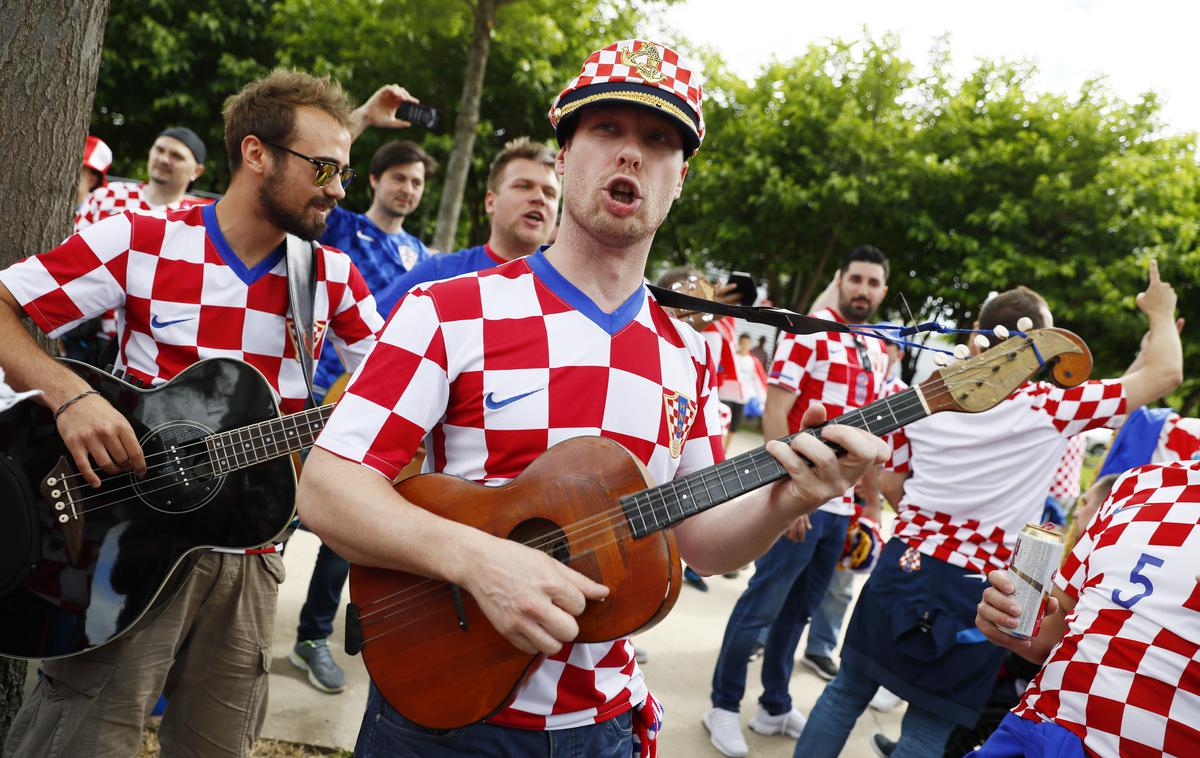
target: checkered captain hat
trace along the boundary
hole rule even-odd
[[[560,146],[570,132],[573,120],[584,107],[598,103],[639,105],[673,119],[683,136],[685,157],[689,157],[698,150],[705,132],[701,109],[702,93],[699,71],[672,49],[659,43],[634,39],[617,42],[592,53],[585,62],[580,73],[555,99],[548,114]]]

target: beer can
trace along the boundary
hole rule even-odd
[[[1011,597],[1021,609],[1020,621],[1016,628],[996,625],[1000,631],[1021,639],[1029,639],[1037,635],[1053,585],[1053,579],[1061,563],[1064,547],[1064,536],[1051,525],[1027,524],[1018,535],[1008,571],[1009,578],[1016,587]]]

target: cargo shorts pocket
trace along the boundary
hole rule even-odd
[[[72,658],[63,660],[43,662],[40,672],[49,698],[57,700],[66,700],[79,697],[91,699],[98,697],[111,677],[116,667],[111,664],[91,661],[81,658]]]
[[[281,554],[273,552],[271,553],[263,553],[258,556],[262,561],[264,566],[269,574],[275,579],[278,584],[282,584],[285,580],[286,576],[286,571]]]

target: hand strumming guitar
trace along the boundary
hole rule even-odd
[[[81,398],[62,410],[57,419],[57,427],[66,447],[70,451],[77,469],[92,487],[100,487],[100,479],[91,462],[110,475],[122,471],[133,470],[139,477],[146,473],[146,464],[143,452],[135,434],[127,419],[99,395],[89,395]]]

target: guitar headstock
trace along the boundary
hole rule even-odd
[[[688,295],[711,301],[715,300],[715,291],[713,286],[705,279],[694,274],[683,280],[671,284],[670,289]],[[710,313],[679,308],[670,309],[677,318],[689,324],[698,332],[705,330],[715,317]]]
[[[1091,354],[1083,340],[1069,331],[1055,328],[1029,330],[1025,337],[1013,336],[972,358],[941,368],[919,386],[931,412],[952,411],[975,413],[992,408],[1044,368],[1048,371],[1048,379],[1062,387],[1077,386],[1088,379],[1092,366]]]

